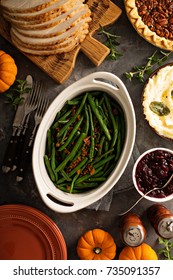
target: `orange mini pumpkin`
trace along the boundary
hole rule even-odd
[[[80,238],[77,245],[77,253],[81,260],[110,260],[114,259],[114,258],[116,254],[116,245],[112,236],[107,232],[103,230],[99,229],[95,229],[87,231],[83,236],[80,237]]]
[[[119,258],[119,260],[158,260],[158,257],[156,253],[148,244],[144,243],[142,243],[142,244],[136,247],[132,247],[128,246],[124,247],[120,253]]]
[[[17,67],[13,58],[8,54],[1,50],[0,51],[0,93],[7,91],[14,82],[16,78],[17,72]]]

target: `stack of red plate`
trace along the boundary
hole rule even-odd
[[[65,241],[63,236],[61,232],[55,223],[48,216],[36,209],[28,206],[16,204],[9,205],[0,206],[0,260],[5,260],[63,260],[67,259],[67,250]]]

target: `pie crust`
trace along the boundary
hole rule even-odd
[[[143,37],[145,40],[154,45],[162,49],[168,50],[171,51],[173,50],[173,41],[172,39],[168,39],[164,37],[160,36],[154,31],[151,30],[144,22],[138,12],[138,9],[136,5],[136,0],[124,0],[125,7],[127,16],[129,19],[131,23],[139,35]],[[154,3],[154,0],[149,1],[153,3]]]

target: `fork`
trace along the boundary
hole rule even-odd
[[[25,104],[25,110],[23,118],[18,129],[17,135],[20,136],[20,132],[21,133],[24,126],[25,124],[25,130],[26,130],[29,120],[31,114],[37,107],[38,96],[41,90],[41,85],[37,80],[34,85],[33,91],[31,93],[28,97]]]
[[[30,156],[32,152],[32,148],[37,129],[44,115],[44,114],[48,108],[49,104],[49,100],[46,98],[40,97],[39,95],[39,101],[36,112],[35,111],[34,122],[34,127],[32,131],[31,135],[27,144],[25,145],[24,146],[21,155],[21,159],[19,163],[19,167],[18,172],[16,179],[17,182],[21,182],[23,180],[25,171],[26,171],[28,163],[29,163]]]
[[[22,118],[18,126],[14,126],[12,136],[9,143],[10,143],[4,157],[2,168],[3,173],[8,173],[9,171],[13,171],[16,169],[18,154],[20,150],[21,145],[23,142],[24,135],[20,135],[22,134],[23,127],[25,122],[27,123],[29,120],[30,115],[32,111],[36,109],[37,103],[37,93],[39,89],[38,88],[39,86],[37,82],[35,82],[32,87],[31,92],[27,94],[27,98],[25,98],[24,107],[24,112],[22,111],[21,110]]]
[[[14,171],[16,170],[20,156],[21,150],[21,144],[22,146],[25,138],[25,135],[27,130],[30,117],[31,113],[35,110],[36,110],[37,106],[38,96],[41,90],[41,83],[37,81],[34,84],[33,89],[27,99],[25,104],[24,111],[24,115],[19,127],[17,131],[16,138],[15,143],[16,141],[16,146],[15,148],[16,152],[14,157],[13,160],[13,164],[11,170]]]

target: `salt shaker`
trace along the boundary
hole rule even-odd
[[[147,213],[149,220],[151,224],[155,230],[156,233],[163,238],[168,239],[169,239],[173,238],[173,213],[170,212],[164,205],[160,204],[154,204],[147,209]]]
[[[139,246],[144,240],[146,236],[146,230],[140,218],[136,214],[132,213],[127,213],[121,218],[120,227],[120,233],[122,241],[127,245],[133,247]]]

